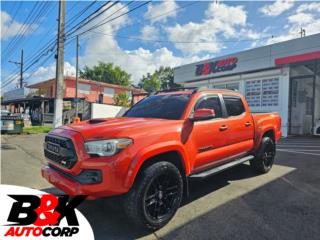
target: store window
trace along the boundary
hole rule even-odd
[[[315,62],[313,61],[309,61],[311,62],[299,63],[295,64],[290,67],[290,76],[291,78],[295,77],[302,76],[314,75],[316,69]]]
[[[214,83],[213,88],[222,89],[236,90],[239,91],[239,82],[235,82],[237,83],[233,83],[219,84],[215,84]]]
[[[279,102],[279,78],[269,78],[271,79],[256,80],[252,80],[246,81],[245,88],[245,97],[249,106],[252,107],[273,107],[278,106]]]
[[[91,88],[91,86],[87,84],[85,84],[79,83],[78,88],[79,88],[79,92],[81,93],[90,94]]]
[[[115,92],[113,88],[109,88],[105,87],[104,90],[104,95],[112,98],[114,96],[114,92]]]

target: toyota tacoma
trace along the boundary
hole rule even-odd
[[[165,225],[175,214],[180,205],[184,194],[188,196],[188,180],[193,179],[202,179],[249,160],[252,169],[261,173],[267,173],[271,168],[274,162],[276,149],[275,145],[281,136],[281,119],[277,113],[263,113],[251,114],[248,106],[243,96],[237,91],[213,89],[182,88],[174,91],[163,91],[152,94],[131,107],[122,117],[93,119],[75,124],[62,126],[53,130],[45,137],[44,148],[44,153],[48,163],[42,169],[42,176],[59,189],[70,195],[88,195],[88,199],[119,195],[123,195],[124,208],[129,218],[138,224],[150,229],[158,229]]]

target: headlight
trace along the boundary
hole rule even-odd
[[[111,156],[128,147],[133,141],[130,139],[124,138],[121,138],[117,139],[102,140],[94,141],[90,141],[85,143],[85,148],[88,154],[91,154],[101,156]]]

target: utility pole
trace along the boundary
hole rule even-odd
[[[20,62],[12,61],[9,60],[9,62],[20,66],[20,76],[19,87],[22,88],[23,88],[23,63],[24,59],[23,54],[23,48],[21,51],[21,57]]]
[[[76,101],[76,106],[75,117],[78,117],[78,81],[79,65],[79,35],[77,35],[76,38],[76,85],[75,89],[76,89],[75,95]]]
[[[65,0],[60,0],[59,3],[59,7],[58,30],[57,42],[56,69],[56,87],[55,98],[54,119],[54,128],[58,127],[62,125],[63,110],[64,78],[64,41],[65,19]]]
[[[301,38],[306,36],[306,30],[301,27],[300,32]]]

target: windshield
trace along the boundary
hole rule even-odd
[[[128,110],[124,116],[129,117],[157,118],[165,119],[176,120],[180,119],[190,98],[190,94],[172,94],[168,95],[156,95],[150,96],[142,100],[133,106]]]

